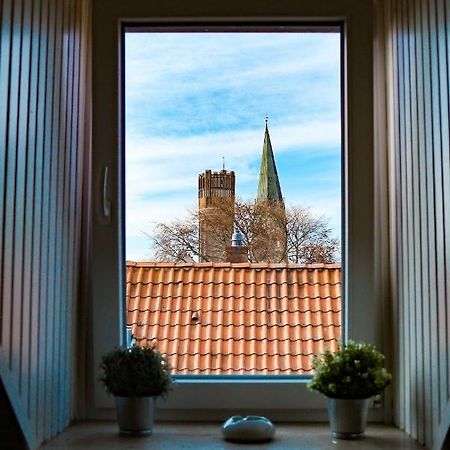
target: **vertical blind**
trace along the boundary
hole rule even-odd
[[[450,291],[450,160],[449,137],[449,96],[450,0],[390,0],[385,2],[388,66],[389,103],[393,119],[389,124],[391,136],[391,201],[393,205],[391,223],[394,228],[392,247],[392,262],[393,298],[397,306],[395,321],[395,354],[398,362],[396,373],[396,423],[428,447],[438,449],[443,447],[450,421],[450,347],[450,306],[448,302]]]
[[[87,39],[89,10],[87,0],[3,0],[0,4],[1,38],[0,43],[0,291],[1,298],[0,375],[29,445],[33,448],[63,429],[70,422],[72,407],[74,308],[76,304],[79,274],[84,127]]]

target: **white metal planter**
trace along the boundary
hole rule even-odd
[[[155,397],[122,397],[116,396],[116,410],[120,433],[130,435],[147,435],[152,434],[154,422]]]
[[[339,439],[359,439],[364,437],[367,418],[368,409],[370,398],[364,399],[342,399],[328,398],[328,412],[332,436]]]

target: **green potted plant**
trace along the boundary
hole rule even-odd
[[[312,380],[308,384],[309,389],[317,391],[328,397],[328,412],[332,434],[334,438],[349,439],[360,438],[364,436],[367,414],[370,398],[381,393],[390,383],[392,378],[383,366],[385,357],[372,345],[350,341],[335,352],[328,350],[313,359],[313,368],[315,372]]]
[[[165,356],[153,348],[134,346],[130,348],[120,347],[103,356],[101,365],[102,375],[100,379],[107,391],[115,396],[117,414],[120,432],[124,434],[143,435],[152,433],[154,418],[155,401],[158,396],[166,396],[171,386],[171,368]]]

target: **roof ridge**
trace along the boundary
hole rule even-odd
[[[316,263],[312,264],[294,263],[250,263],[252,262],[242,263],[216,262],[204,262],[200,263],[196,262],[164,262],[142,261],[126,261],[126,266],[133,268],[145,267],[152,268],[185,268],[185,267],[198,269],[205,268],[220,268],[241,269],[245,268],[254,269],[261,269],[263,268],[272,269],[341,269],[341,263]]]

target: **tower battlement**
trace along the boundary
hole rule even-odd
[[[234,171],[221,170],[216,172],[207,169],[204,173],[198,175],[198,191],[199,207],[200,209],[215,206],[215,199],[226,198],[233,198],[234,202],[235,192],[235,175]]]
[[[233,231],[235,195],[235,175],[234,171],[221,170],[216,172],[207,169],[204,173],[199,174],[198,181],[199,232],[200,236],[200,261],[223,261],[225,248]]]

